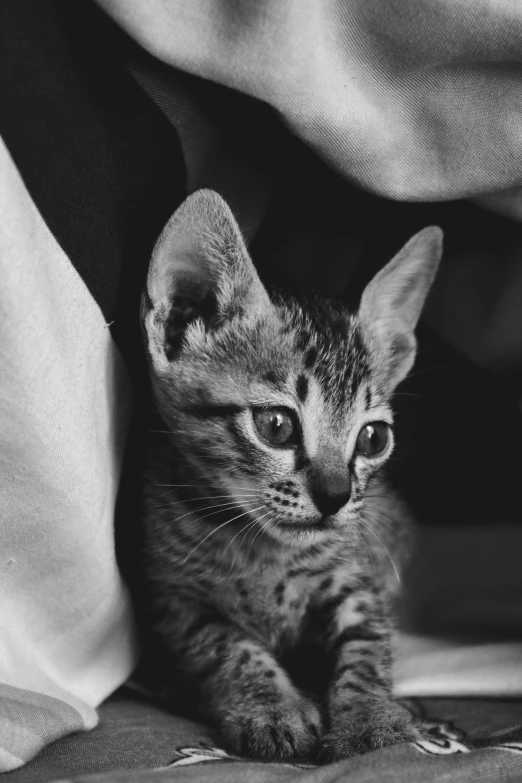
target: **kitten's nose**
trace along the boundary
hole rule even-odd
[[[325,515],[332,515],[338,512],[343,506],[347,504],[351,496],[351,479],[348,469],[345,468],[341,471],[337,471],[333,474],[329,472],[316,471],[313,476],[310,486],[310,494],[319,512]]]

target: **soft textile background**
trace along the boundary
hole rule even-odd
[[[132,398],[137,396],[140,350],[139,297],[153,241],[185,192],[184,166],[175,130],[127,73],[118,49],[123,36],[91,0],[4,0],[0,5],[0,503],[0,771],[11,770],[25,763],[47,744],[68,733],[92,728],[98,720],[96,706],[128,677],[137,660],[133,612],[116,560],[115,511]],[[131,539],[135,513],[122,513],[122,538]]]
[[[6,149],[0,139],[0,320],[2,335],[0,347],[0,588],[0,771],[11,770],[28,760],[45,744],[72,731],[92,728],[97,722],[95,707],[128,677],[137,659],[129,599],[116,568],[113,519],[130,404],[129,380],[98,306],[39,215]]]
[[[349,179],[386,197],[409,200],[442,200],[511,191],[489,200],[490,205],[522,218],[522,202],[516,190],[522,183],[522,5],[516,0],[282,0],[112,0],[97,0],[102,7],[147,50],[168,64],[255,96],[273,106],[292,130]]]

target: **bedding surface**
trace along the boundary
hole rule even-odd
[[[40,755],[23,768],[4,775],[5,783],[48,783],[60,781],[99,783],[192,783],[276,783],[281,780],[299,783],[329,783],[335,781],[354,783],[421,783],[448,780],[464,783],[518,783],[522,777],[522,701],[490,699],[429,699],[408,701],[410,708],[430,721],[430,737],[426,742],[386,749],[324,767],[316,767],[312,761],[303,759],[291,764],[253,762],[228,755],[209,728],[185,718],[170,714],[146,697],[127,687],[119,690],[101,706],[99,725],[89,733],[65,737],[44,749]]]

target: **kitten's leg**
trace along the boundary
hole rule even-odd
[[[223,618],[186,606],[180,607],[170,638],[170,647],[181,662],[181,672],[195,684],[204,710],[217,724],[230,750],[237,754],[269,759],[303,756],[312,751],[318,742],[321,725],[320,715],[315,705],[298,691],[268,649]]]
[[[391,678],[392,653],[390,624],[382,603],[372,591],[357,590],[333,602],[338,604],[333,611],[331,633],[331,652],[334,657],[333,675],[327,696],[327,707],[329,727],[323,742],[322,755],[323,760],[333,760],[350,756],[386,746],[420,739],[422,735],[414,719],[406,709],[393,700]]]

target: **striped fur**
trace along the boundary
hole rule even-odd
[[[390,666],[391,601],[408,547],[408,513],[384,480],[384,468],[393,448],[391,395],[411,366],[415,349],[413,331],[438,262],[441,241],[437,228],[423,231],[366,288],[358,314],[350,314],[341,304],[320,299],[307,300],[266,293],[247,254],[236,222],[219,195],[202,190],[186,201],[168,224],[155,249],[142,308],[153,385],[165,432],[162,443],[153,447],[146,482],[145,553],[149,608],[154,627],[172,661],[172,677],[191,689],[199,708],[215,721],[232,752],[263,758],[302,756],[318,751],[328,760],[419,737],[410,715],[391,699]],[[283,663],[306,641],[320,648],[328,678],[321,693],[309,694],[306,679],[299,689]],[[296,431],[293,442],[280,446],[265,442],[256,429],[253,410],[289,410]],[[358,434],[371,422],[387,422],[390,437],[382,453],[371,457],[357,452]],[[338,504],[342,506],[326,513],[321,504]]]

